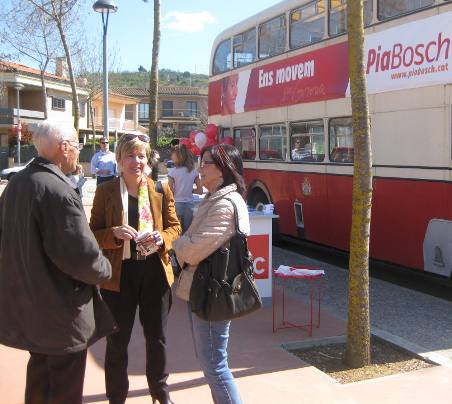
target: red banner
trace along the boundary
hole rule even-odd
[[[249,249],[253,257],[254,261],[254,275],[256,279],[269,279],[269,237],[268,233],[263,235],[249,235],[248,240]]]
[[[237,73],[214,82],[209,83],[209,115],[219,114],[223,115],[296,104],[344,97],[346,92],[349,78],[348,65],[348,46],[346,42],[331,46],[251,69],[243,70]]]

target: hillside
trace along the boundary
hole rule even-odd
[[[196,87],[207,88],[208,76],[203,74],[194,74],[187,71],[185,72],[181,72],[168,69],[161,69],[159,72],[159,78],[161,86],[162,85],[192,86]],[[134,72],[127,71],[119,72],[109,72],[109,87],[128,87],[143,88],[148,87],[149,79],[149,72],[140,66],[140,71]]]

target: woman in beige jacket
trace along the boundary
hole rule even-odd
[[[247,235],[250,229],[247,207],[244,199],[245,187],[242,175],[243,166],[239,151],[235,147],[228,145],[215,145],[206,149],[202,154],[200,168],[201,183],[209,192],[204,200],[200,205],[187,232],[172,244],[180,265],[184,269],[181,274],[176,292],[177,296],[184,300],[188,301],[193,275],[198,264],[231,238],[235,232],[234,207],[229,199],[233,200],[237,208],[240,230]],[[232,403],[237,404],[242,402],[236,385],[228,366],[227,349],[229,334],[230,321],[206,321],[192,314],[189,309],[189,314],[195,350],[202,369],[208,381],[214,402],[218,404]]]

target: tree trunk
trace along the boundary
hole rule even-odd
[[[47,120],[48,118],[47,97],[46,89],[45,76],[44,77],[45,73],[49,60],[49,58],[48,57],[44,65],[45,66],[40,66],[42,67],[40,71],[41,87],[41,92],[43,104],[44,114],[44,119]]]
[[[369,309],[369,245],[372,193],[372,160],[367,90],[364,66],[363,0],[347,0],[349,63],[353,127],[354,157],[354,165],[351,238],[350,243],[348,315],[346,361],[351,367],[361,367],[370,364],[370,332]]]
[[[73,70],[71,57],[64,30],[60,20],[57,24],[63,46],[65,53],[68,66],[68,70],[69,76],[72,92],[72,108],[74,123],[74,127],[76,130],[78,136],[79,128],[79,124],[80,114],[79,107],[78,98],[75,79]]]
[[[160,0],[154,0],[154,28],[153,37],[152,62],[150,76],[150,87],[149,123],[149,130],[151,147],[155,148],[157,144],[157,135],[158,113],[158,91],[159,79],[158,75],[160,36]]]

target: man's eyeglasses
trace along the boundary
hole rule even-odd
[[[142,134],[127,134],[123,136],[125,136],[125,140],[127,141],[131,140],[136,137],[137,138],[141,141],[147,143],[149,143],[150,139],[149,136]]]
[[[105,144],[105,145],[109,144],[109,142],[103,141],[99,143],[101,144]]]
[[[79,143],[75,141],[67,140],[65,141],[72,147],[80,151],[83,149],[84,145],[83,143]]]

